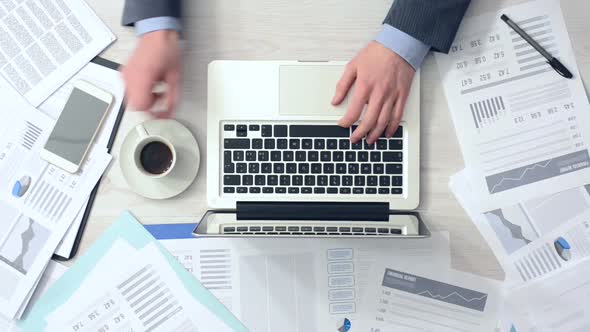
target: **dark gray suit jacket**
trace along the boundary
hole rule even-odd
[[[396,0],[392,6],[384,22],[408,34],[430,46],[436,51],[448,52],[463,16],[471,0]],[[181,8],[182,0],[126,0],[123,17],[123,25],[131,25],[140,20],[153,17],[164,16],[181,17]]]
[[[471,0],[396,0],[390,10],[383,23],[388,24],[398,29],[431,46],[433,50],[446,53],[448,52],[458,29],[461,21]]]
[[[125,3],[123,15],[123,25],[129,26],[134,24],[136,22],[145,19],[154,17],[167,16],[181,18],[182,9],[181,8],[182,0],[126,0]]]

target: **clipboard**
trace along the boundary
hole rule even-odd
[[[74,243],[70,252],[70,257],[63,257],[53,253],[52,259],[59,261],[67,261],[76,256],[76,255],[86,227],[88,219],[90,215],[94,201],[98,193],[98,191],[102,178],[96,184],[89,197],[88,202],[83,213],[83,217],[76,235]],[[110,153],[117,135],[118,130],[124,114],[125,108],[125,103],[123,102],[120,107],[107,145],[107,151]],[[91,62],[114,70],[118,70],[121,64],[96,56]]]

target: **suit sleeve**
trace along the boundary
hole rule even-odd
[[[157,17],[171,17],[180,19],[182,14],[182,0],[126,0],[125,3],[122,21],[123,25],[127,26],[131,26],[135,24],[135,22],[146,19]]]
[[[470,0],[396,0],[390,10],[383,23],[390,25],[400,30],[430,46],[435,51],[448,53],[462,19],[469,5]]]

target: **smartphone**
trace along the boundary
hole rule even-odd
[[[58,167],[70,173],[76,173],[79,169],[113,101],[113,96],[109,93],[85,81],[77,81],[66,104],[51,133],[44,147],[41,151],[41,158]]]

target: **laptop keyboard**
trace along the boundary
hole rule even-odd
[[[224,194],[282,194],[327,195],[331,194],[348,195],[366,194],[373,195],[403,195],[403,128],[401,125],[391,139],[381,137],[375,144],[369,145],[364,140],[353,145],[350,141],[350,134],[356,127],[348,129],[333,125],[272,124],[264,123],[256,124],[239,122],[231,123],[225,121],[222,125],[223,144],[222,149],[223,174],[222,181]]]

